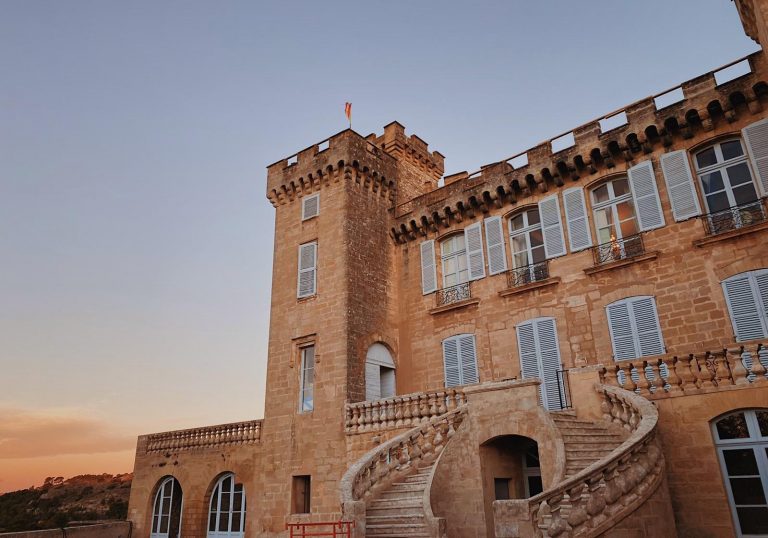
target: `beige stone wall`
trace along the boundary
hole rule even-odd
[[[675,538],[679,535],[673,524],[674,520],[666,479],[664,479],[656,490],[640,507],[618,523],[608,531],[602,534],[600,538],[644,538],[648,537],[669,538]]]

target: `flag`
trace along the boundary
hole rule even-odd
[[[346,102],[345,105],[345,114],[351,126],[352,105],[352,102]]]

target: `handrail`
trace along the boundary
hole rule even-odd
[[[763,201],[759,199],[751,202],[730,207],[721,211],[705,214],[701,217],[707,235],[712,236],[731,231],[755,225],[767,221],[768,217]]]
[[[468,281],[451,286],[443,288],[437,290],[436,297],[436,307],[444,306],[472,298],[471,297],[471,282]]]
[[[632,258],[643,254],[645,251],[642,234],[638,233],[622,238],[612,240],[592,247],[594,265],[598,266],[613,262]]]
[[[632,432],[629,438],[607,456],[599,460],[572,477],[528,500],[530,517],[537,536],[555,536],[570,530],[569,536],[596,536],[606,530],[594,521],[616,521],[616,517],[630,513],[653,492],[661,481],[663,465],[663,454],[656,442],[658,413],[653,404],[635,393],[620,388],[598,384],[594,387],[603,397],[602,409],[606,419],[618,424]],[[595,520],[600,515],[609,516]]]
[[[146,439],[146,453],[170,450],[184,450],[215,447],[227,445],[246,444],[260,442],[262,420],[247,421],[210,426],[150,434],[142,437]]]

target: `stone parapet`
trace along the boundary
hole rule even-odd
[[[262,419],[250,421],[233,423],[189,429],[158,433],[140,436],[138,444],[140,451],[143,447],[144,453],[156,453],[168,451],[177,451],[212,448],[231,445],[238,445],[258,443],[261,437]]]

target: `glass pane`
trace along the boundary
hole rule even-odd
[[[230,493],[228,492],[224,492],[226,493],[222,493],[220,509],[220,511],[224,512],[230,510]]]
[[[718,170],[711,173],[702,175],[701,178],[702,183],[705,194],[716,192],[722,190],[724,186],[721,172]]]
[[[152,532],[157,532],[159,531],[158,526],[158,516],[157,514],[153,516]]]
[[[537,495],[543,491],[542,480],[540,476],[529,476],[528,481],[529,493],[531,497]]]
[[[235,531],[240,531],[242,530],[240,520],[241,522],[241,514],[239,513],[233,513],[232,516],[232,530]]]
[[[725,193],[726,192],[719,192],[719,193],[711,195],[706,196],[707,203],[710,213],[713,213],[727,209],[731,206]]]
[[[609,199],[608,188],[607,184],[599,187],[593,191],[593,198],[596,203],[607,201]]]
[[[750,448],[743,449],[731,449],[723,451],[724,458],[728,475],[731,476],[758,475],[758,469],[754,451]]]
[[[524,266],[529,265],[528,254],[525,250],[524,252],[518,253],[514,255],[514,267],[518,268]]]
[[[610,225],[612,222],[612,213],[611,208],[606,208],[595,211],[595,218],[597,227],[600,228]]]
[[[519,230],[523,228],[524,228],[523,215],[524,214],[520,214],[513,217],[510,221],[510,225],[512,230]]]
[[[448,274],[444,275],[444,285],[445,287],[449,287],[454,286],[458,284],[458,275],[455,273],[451,274]]]
[[[743,150],[740,141],[735,140],[722,143],[721,148],[724,160],[729,160],[743,155]]]
[[[539,461],[538,453],[537,449],[527,450],[525,456],[525,463],[526,467],[531,468],[539,468],[540,464]]]
[[[730,482],[735,505],[746,505],[765,504],[766,502],[761,481],[759,477],[754,477],[750,478],[730,478]]]
[[[234,496],[233,507],[233,511],[241,511],[242,509],[242,492],[236,491]]]
[[[465,255],[461,255],[457,257],[459,272],[467,270],[468,263],[467,256]]]
[[[607,243],[611,242],[615,237],[611,227],[606,228],[602,228],[598,230],[598,241],[600,244]]]
[[[456,263],[456,257],[451,257],[443,259],[443,271],[446,276],[455,274],[457,270]]]
[[[305,368],[312,368],[314,365],[314,358],[315,350],[314,346],[310,346],[303,349],[305,358]]]
[[[463,269],[459,272],[458,283],[463,283],[468,281],[469,279],[469,274],[467,269]]]
[[[636,234],[637,232],[636,219],[632,218],[633,219],[622,222],[620,226],[621,230],[621,234],[622,238],[625,238]]]
[[[163,498],[162,509],[162,514],[168,514],[170,510],[170,504],[171,498],[169,497],[165,497]]]
[[[753,184],[749,183],[737,187],[733,189],[734,199],[737,206],[748,204],[757,200],[758,197]]]
[[[532,263],[539,263],[545,261],[546,257],[545,250],[543,246],[537,247],[532,249],[533,260]]]
[[[633,218],[635,214],[632,202],[627,201],[617,204],[618,220],[622,221]]]
[[[725,440],[728,439],[733,439],[748,438],[749,434],[746,421],[743,413],[737,413],[723,418],[717,422],[716,427],[719,439]]]
[[[311,368],[304,370],[304,384],[305,388],[311,387],[314,377],[314,370]]]
[[[527,238],[526,234],[521,234],[523,235],[516,236],[512,238],[513,252],[519,253],[523,252],[527,250]]]
[[[529,234],[530,242],[532,247],[543,246],[544,243],[543,238],[543,233],[541,229],[532,230]]]
[[[161,517],[160,528],[160,532],[162,533],[166,533],[168,532],[169,522],[169,517],[170,516],[166,515]]]
[[[699,168],[703,168],[717,163],[717,158],[715,153],[714,146],[696,154],[696,158],[697,164]]]
[[[630,193],[630,187],[629,189],[628,179],[624,178],[622,179],[618,179],[612,182],[613,186],[614,193],[614,197],[618,197]]]
[[[228,531],[229,529],[229,515],[231,515],[227,512],[223,512],[220,514],[219,525],[219,531]]]
[[[746,163],[743,162],[727,168],[727,173],[731,185],[734,186],[750,182],[752,181],[751,173]]]
[[[535,210],[531,210],[527,212],[528,220],[528,225],[531,226],[539,223],[540,221],[539,211],[537,209]]]
[[[768,437],[768,411],[756,411],[757,420],[759,425],[760,435],[764,437]]]
[[[751,507],[747,508],[737,508],[737,512],[742,534],[759,535],[768,534],[768,508],[764,507]]]
[[[231,491],[232,487],[232,481],[233,481],[231,476],[229,476],[222,481],[222,489],[223,491],[228,493]]]
[[[216,529],[216,513],[212,511],[209,518],[209,523],[208,530],[211,531],[215,531]]]

